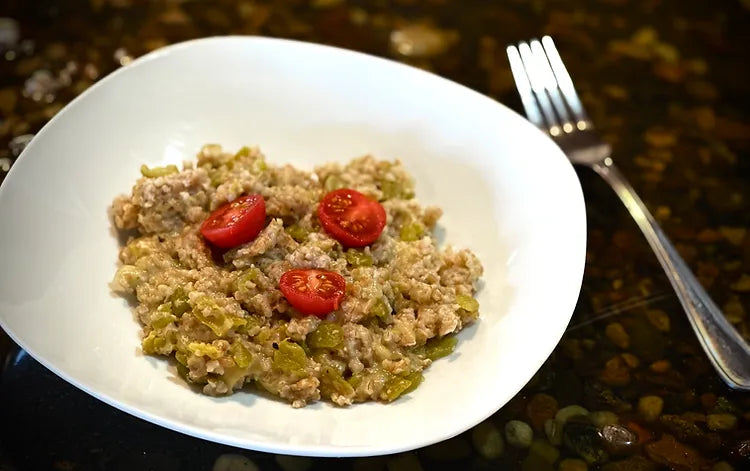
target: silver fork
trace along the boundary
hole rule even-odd
[[[572,162],[590,167],[612,187],[636,221],[666,273],[704,350],[718,373],[728,386],[740,390],[750,390],[750,347],[728,321],[700,284],[639,197],[615,166],[611,156],[611,149],[594,130],[553,41],[548,35],[541,39],[508,46],[507,52],[513,76],[528,119],[551,136]]]

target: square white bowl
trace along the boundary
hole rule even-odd
[[[52,119],[27,147],[0,189],[0,325],[37,360],[72,384],[119,409],[168,428],[210,440],[262,451],[317,456],[355,456],[391,453],[421,447],[456,435],[491,415],[518,392],[551,353],[567,326],[580,290],[585,254],[585,210],[581,189],[571,165],[554,143],[520,116],[487,97],[423,71],[367,55],[319,45],[255,37],[221,37],[183,43],[151,53],[97,83]],[[461,332],[456,352],[426,369],[424,382],[415,392],[390,404],[368,403],[341,409],[322,402],[300,409],[244,391],[222,399],[197,394],[177,379],[164,360],[141,355],[139,348],[139,327],[125,301],[111,294],[107,285],[116,270],[118,242],[106,212],[115,195],[130,191],[141,164],[181,163],[211,141],[233,150],[243,145],[259,145],[270,161],[289,163],[306,168],[331,160],[345,161],[369,153],[384,159],[400,158],[416,179],[418,200],[444,208],[441,224],[447,243],[474,250],[486,267],[479,294],[481,320]]]

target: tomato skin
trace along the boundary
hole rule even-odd
[[[202,224],[200,230],[204,238],[219,248],[228,249],[236,247],[252,240],[258,235],[265,225],[266,211],[265,202],[262,196],[257,194],[242,196],[214,210]]]
[[[291,305],[303,314],[323,317],[329,313],[338,309],[345,294],[346,283],[344,278],[339,274],[331,271],[315,269],[294,269],[284,273],[280,278],[279,287],[283,295]]]
[[[358,191],[345,188],[326,193],[318,207],[318,216],[324,230],[332,237],[348,248],[358,248],[366,246],[376,241],[384,229],[386,222],[386,212],[382,205],[378,202],[370,199]]]

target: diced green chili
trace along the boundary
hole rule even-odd
[[[354,249],[350,249],[345,252],[345,257],[349,265],[353,267],[364,267],[373,265],[373,260],[372,256],[362,251]]]
[[[247,368],[250,364],[252,360],[252,355],[250,351],[243,345],[241,341],[237,340],[230,346],[230,351],[234,360],[238,367],[243,368]]]
[[[354,389],[352,385],[344,379],[338,370],[331,366],[323,366],[321,373],[321,390],[325,396],[330,396],[335,393],[345,396],[350,396],[354,394]]]
[[[381,394],[386,401],[392,401],[396,399],[403,394],[412,386],[412,382],[406,378],[395,376],[388,380]]]
[[[300,242],[304,242],[309,234],[309,231],[303,228],[296,224],[286,227],[285,230],[289,236],[291,236],[295,241]]]
[[[364,375],[363,373],[359,373],[353,375],[347,379],[347,382],[356,390],[360,385],[364,379]]]
[[[344,188],[346,184],[340,176],[334,174],[327,177],[324,183],[324,187],[326,191],[330,192],[342,188]]]
[[[307,340],[308,345],[312,348],[319,348],[336,349],[342,346],[343,342],[343,332],[340,325],[332,322],[324,322],[319,325],[317,329],[308,335]]]
[[[183,366],[187,366],[187,354],[184,352],[179,351],[175,352],[175,358],[178,363]]]
[[[142,351],[146,354],[153,354],[155,351],[154,341],[156,337],[156,331],[152,330],[146,337],[142,339],[141,347],[142,345]]]
[[[401,229],[399,235],[401,240],[406,241],[416,241],[422,238],[424,234],[425,230],[424,226],[418,222],[412,222],[414,223],[405,224]]]
[[[221,168],[212,169],[208,170],[208,173],[211,185],[214,187],[218,187],[227,180],[229,173],[226,168],[220,167]]]
[[[273,367],[278,370],[288,373],[300,374],[304,372],[304,369],[307,363],[307,356],[302,347],[293,342],[288,340],[278,343],[278,349],[274,352],[273,359]]]
[[[469,312],[472,313],[478,312],[479,308],[479,304],[477,300],[470,296],[464,295],[456,295],[456,302],[460,308]]]
[[[183,314],[191,309],[189,302],[189,298],[183,288],[178,286],[173,292],[169,299],[171,306],[172,313],[179,319]]]
[[[380,319],[387,321],[391,318],[391,309],[383,299],[378,299],[373,306],[371,310],[372,315]]]
[[[268,169],[268,165],[266,163],[262,158],[257,158],[253,163],[251,168],[251,172],[254,174],[259,174],[267,170]]]
[[[411,383],[409,387],[402,392],[402,395],[407,394],[415,390],[421,384],[424,378],[420,371],[416,371],[403,377]]]
[[[213,331],[217,336],[222,337],[234,326],[234,322],[231,316],[226,315],[222,309],[212,300],[205,295],[197,301],[197,306],[193,309],[192,314]]]
[[[382,194],[382,200],[387,200],[397,198],[401,195],[401,189],[399,185],[395,182],[388,180],[384,180],[380,182],[380,187]]]
[[[144,243],[140,240],[137,239],[127,244],[127,250],[132,257],[138,259],[150,255],[151,251],[147,243]]]
[[[166,176],[172,174],[178,173],[179,171],[176,165],[168,165],[164,167],[156,167],[150,168],[144,164],[140,168],[141,173],[144,177],[151,178],[161,177]]]
[[[246,270],[238,277],[236,281],[236,285],[237,289],[245,288],[248,283],[252,283],[256,286],[260,279],[261,273],[259,269],[255,267],[251,267]]]
[[[379,182],[380,189],[382,193],[382,197],[381,200],[400,199],[410,199],[414,197],[414,192],[411,186],[411,182],[407,181],[399,183],[399,182],[384,179]]]
[[[160,329],[165,327],[177,320],[176,316],[171,314],[167,314],[162,317],[159,317],[151,321],[151,326],[155,329]]]
[[[247,334],[257,327],[261,326],[261,321],[256,318],[256,317],[251,315],[251,316],[242,319],[245,323],[241,325],[235,325],[235,332],[243,334]]]
[[[192,342],[188,344],[188,349],[194,354],[198,356],[206,356],[212,359],[217,359],[223,357],[223,352],[217,347],[212,344],[208,343],[200,342]]]
[[[243,147],[239,149],[235,155],[235,159],[236,158],[246,157],[250,155],[250,148],[246,146],[243,146]]]
[[[130,288],[128,289],[133,290],[143,282],[146,275],[145,271],[133,265],[123,265],[117,269],[114,279],[115,283],[125,288]]]
[[[449,355],[453,352],[457,343],[457,338],[452,335],[448,335],[441,338],[434,338],[428,341],[425,347],[425,356],[431,360],[435,360],[442,357]]]

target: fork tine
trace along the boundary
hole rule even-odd
[[[525,42],[521,42],[518,47],[524,67],[533,91],[543,115],[547,123],[548,127],[546,131],[553,136],[559,135],[561,129],[546,90],[543,73],[540,69],[539,65],[531,50],[529,44]]]
[[[547,59],[557,80],[557,83],[576,120],[576,127],[580,130],[584,130],[588,128],[592,128],[591,122],[586,114],[582,104],[575,89],[571,78],[561,58],[551,37],[549,36],[544,36],[541,41],[543,48],[546,53]]]
[[[532,40],[529,45],[542,81],[548,93],[555,111],[560,119],[562,130],[566,133],[572,132],[575,128],[570,116],[556,79],[542,45],[538,40]]]
[[[545,129],[545,124],[539,108],[533,95],[532,88],[525,70],[517,47],[513,45],[509,45],[506,50],[515,84],[523,105],[528,120],[538,127]]]

